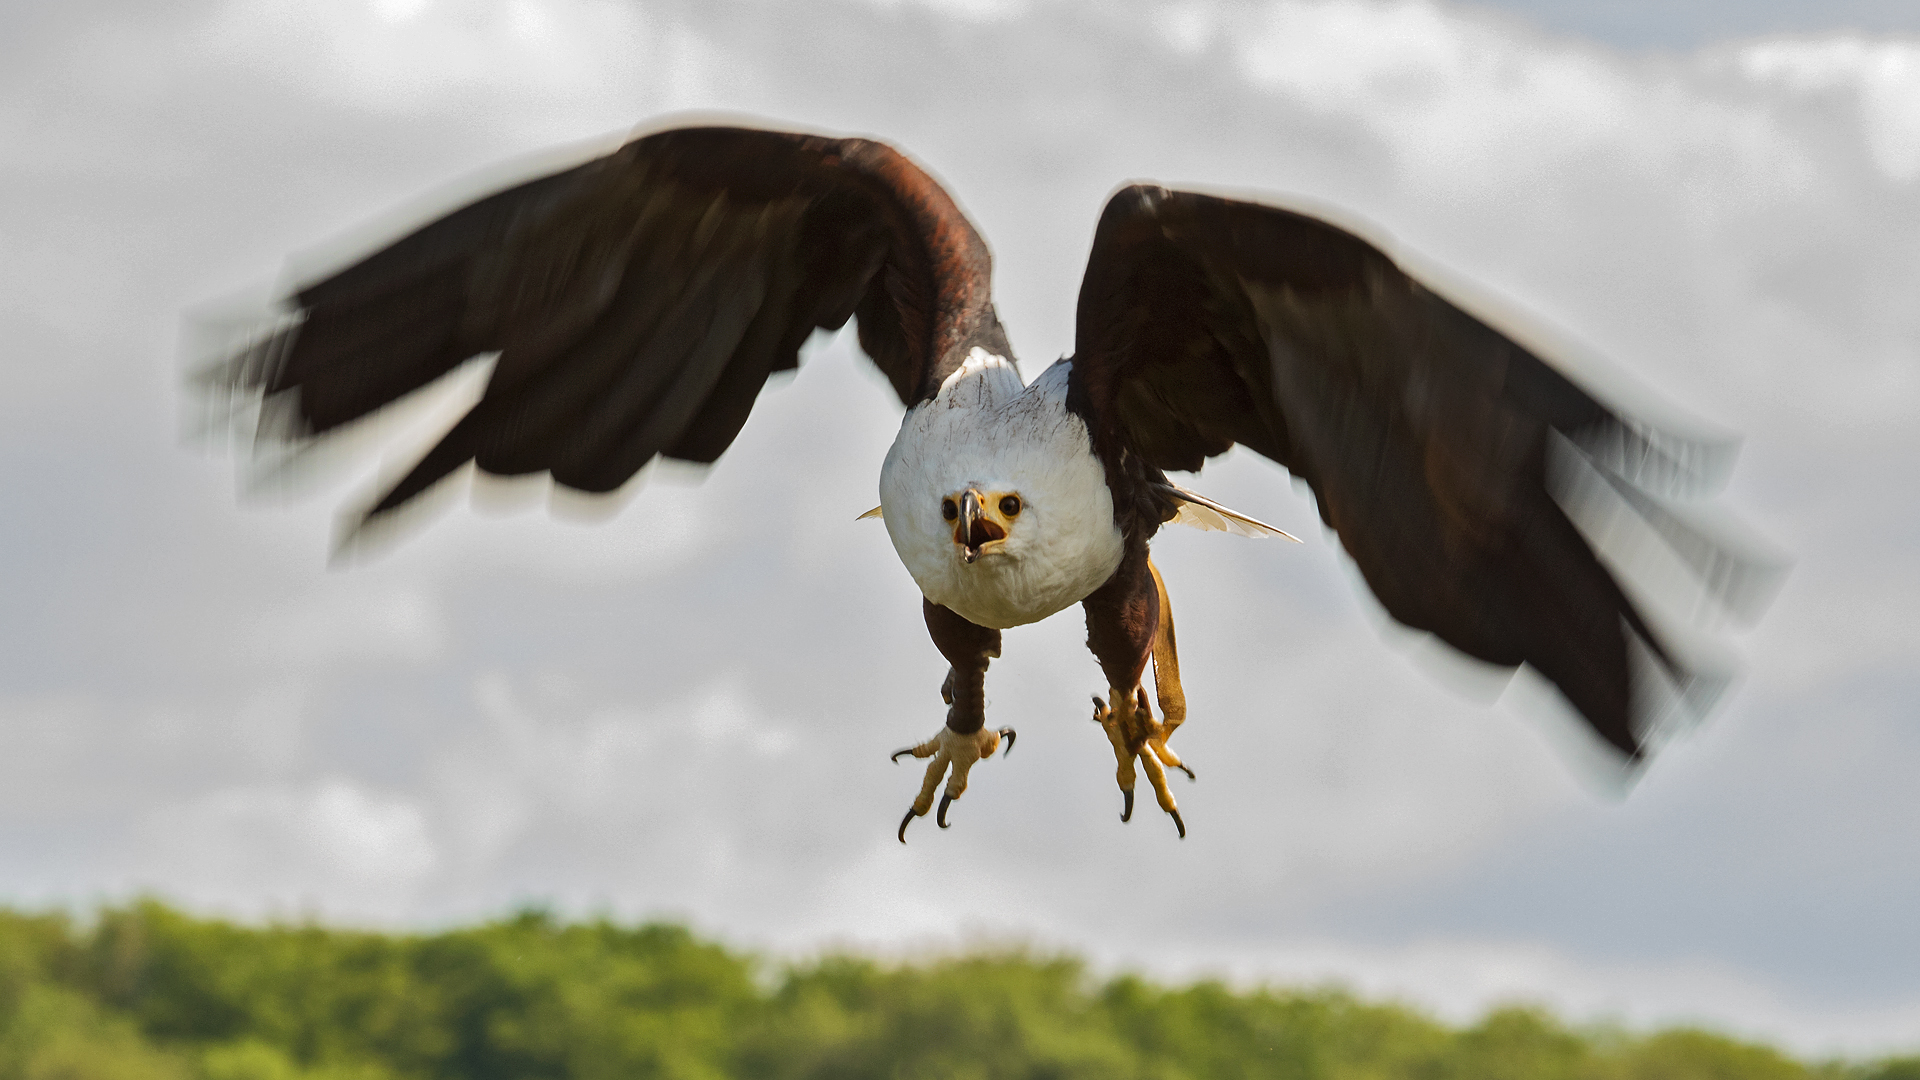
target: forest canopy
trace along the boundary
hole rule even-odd
[[[1865,1063],[1805,1063],[1768,1047],[1690,1028],[1645,1033],[1565,1024],[1537,1008],[1499,1008],[1468,1028],[1449,1027],[1403,1005],[1364,1002],[1341,990],[1234,989],[1214,981],[1167,988],[1131,975],[1097,980],[1073,957],[1004,949],[892,963],[840,953],[797,964],[774,965],[665,923],[566,922],[536,911],[445,933],[387,934],[300,923],[252,926],[194,916],[145,900],[79,919],[67,914],[0,911],[0,1080],[443,1080],[697,1078],[1265,1078],[1353,1080],[1920,1080],[1920,1057]]]

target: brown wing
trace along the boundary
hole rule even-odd
[[[1622,486],[1697,480],[1705,452],[1626,421],[1530,352],[1413,280],[1377,247],[1307,215],[1244,202],[1136,185],[1115,195],[1102,216],[1079,300],[1074,378],[1104,460],[1188,471],[1239,442],[1285,466],[1312,486],[1321,512],[1390,614],[1481,660],[1506,666],[1528,663],[1554,682],[1601,736],[1630,757],[1638,757],[1649,719],[1628,646],[1637,638],[1683,688],[1695,678],[1677,664],[1556,501],[1548,450],[1557,433],[1592,466]]]
[[[1000,334],[989,299],[990,260],[986,247],[950,197],[928,175],[892,148],[876,142],[730,128],[688,128],[637,139],[607,157],[494,194],[425,226],[345,270],[295,293],[298,323],[243,351],[218,372],[230,390],[263,395],[262,432],[297,441],[326,433],[433,381],[476,354],[500,353],[481,400],[367,514],[395,509],[470,460],[496,475],[549,471],[558,483],[594,493],[616,489],[656,455],[711,463],[733,442],[769,374],[797,366],[797,350],[815,328],[836,329],[857,313],[860,342],[906,404],[931,395],[964,355],[963,343]]]

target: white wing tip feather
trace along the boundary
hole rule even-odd
[[[1250,538],[1279,537],[1298,543],[1299,539],[1283,530],[1252,517],[1233,510],[1205,497],[1173,485],[1167,485],[1180,504],[1172,522],[1209,531],[1221,531]]]

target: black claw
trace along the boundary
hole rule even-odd
[[[911,755],[915,748],[909,747],[895,752],[889,757],[895,764],[902,755]]]
[[[1120,820],[1124,823],[1130,821],[1130,817],[1133,810],[1134,794],[1131,790],[1123,790],[1124,802],[1124,808]]]
[[[905,843],[905,832],[907,827],[916,815],[914,809],[910,807],[908,811],[901,821],[898,832],[899,841],[903,844]]]
[[[1179,831],[1180,838],[1184,839],[1186,835],[1186,830],[1180,814],[1177,809],[1168,811]]]
[[[1177,766],[1188,776],[1189,780],[1196,780],[1197,778],[1193,769],[1183,763]]]
[[[1004,740],[1005,744],[1004,756],[1010,756],[1017,734],[1013,728],[1009,727],[1004,727],[998,730],[1000,735]]]
[[[1107,711],[1107,707],[1105,701],[1097,694],[1092,696],[1092,701],[1095,708],[1095,714],[1093,718],[1094,722],[1099,722],[1100,718],[1100,714]]]
[[[936,818],[938,826],[942,829],[948,828],[949,824],[946,820],[946,812],[953,799],[951,795],[943,794],[939,803]]]

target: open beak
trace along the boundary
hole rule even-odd
[[[969,489],[959,497],[959,515],[956,522],[955,541],[962,549],[965,562],[971,564],[979,558],[984,545],[992,541],[1005,539],[1006,533],[1005,528],[985,515],[981,497],[977,490]]]
[[[977,539],[977,527],[981,517],[981,501],[977,492],[968,489],[961,497],[960,504],[959,530],[957,537],[963,548],[965,562],[971,564],[977,560],[981,541]]]

